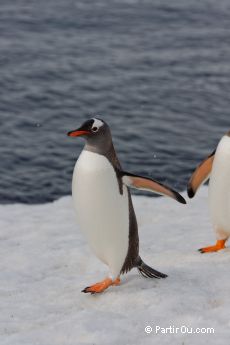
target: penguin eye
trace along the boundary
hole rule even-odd
[[[97,132],[98,131],[98,127],[93,127],[92,130],[93,132]]]

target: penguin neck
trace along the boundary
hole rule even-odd
[[[111,139],[109,143],[107,142],[104,146],[102,142],[101,145],[93,145],[88,142],[87,141],[84,147],[84,150],[102,155],[106,157],[116,169],[121,167],[118,159],[116,153],[112,140]]]
[[[85,145],[84,150],[100,154],[101,155],[105,155],[109,152],[111,151],[115,151],[114,146],[112,140],[108,143],[107,141],[105,145],[102,141],[99,145],[94,145],[91,143],[87,141]]]

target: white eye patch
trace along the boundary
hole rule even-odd
[[[94,120],[93,118],[94,122],[92,126],[92,128],[95,127],[98,129],[103,126],[103,122],[101,120],[94,118]]]

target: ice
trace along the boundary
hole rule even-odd
[[[185,206],[167,198],[153,198],[134,196],[133,199],[139,225],[140,253],[145,262],[154,268],[170,276],[161,280],[143,278],[135,269],[123,276],[121,286],[111,287],[101,295],[91,295],[80,293],[83,288],[100,280],[106,275],[107,269],[91,252],[75,221],[71,197],[64,197],[52,203],[40,205],[26,205],[18,204],[0,205],[0,345],[53,345],[110,344],[114,345],[133,344],[210,344],[229,344],[230,313],[229,272],[230,252],[229,248],[217,253],[201,254],[197,252],[198,248],[215,243],[215,236],[210,223],[207,205],[207,188],[203,186],[194,199]],[[155,327],[183,326],[197,328],[214,328],[215,334],[154,333]],[[144,329],[148,324],[153,330],[151,334],[147,334]]]

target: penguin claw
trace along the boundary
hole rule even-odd
[[[81,292],[86,293],[90,293],[92,295],[98,292],[89,290],[90,288],[91,287],[87,287],[82,290],[81,291]]]
[[[201,249],[198,249],[198,252],[202,254],[206,253]]]
[[[100,292],[98,291],[99,292],[90,290],[91,287],[89,287],[91,286],[87,287],[82,290],[81,291],[81,292],[86,293],[90,293],[92,295]]]
[[[87,287],[82,290],[80,291],[82,292],[87,293],[90,292],[86,290],[91,287]]]

